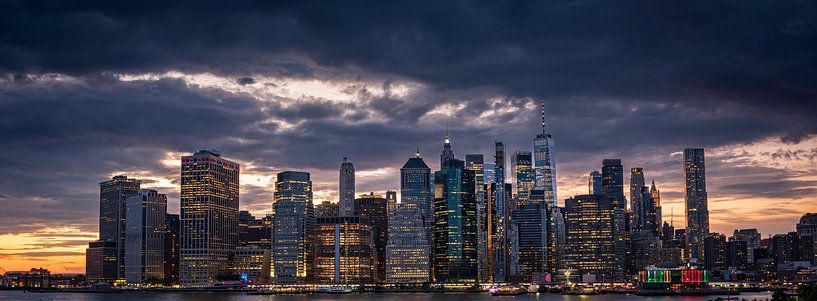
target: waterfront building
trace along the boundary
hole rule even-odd
[[[551,135],[547,130],[546,125],[544,99],[541,104],[541,123],[539,132],[534,140],[534,150],[533,154],[534,166],[534,189],[541,190],[544,192],[546,203],[551,207],[555,207],[557,203],[556,168],[556,163],[554,157],[554,142]]]
[[[535,279],[540,279],[540,276],[553,271],[548,268],[548,239],[550,212],[547,204],[543,202],[532,202],[518,206],[515,210],[514,209],[512,223],[514,231],[510,241],[516,241],[515,250],[514,266],[516,266],[514,275],[517,281],[522,282],[530,282]]]
[[[534,177],[532,169],[532,154],[528,151],[517,151],[512,154],[511,162],[515,185],[513,189],[513,194],[514,198],[517,198],[521,201],[518,203],[526,203],[529,198],[530,191],[534,188]]]
[[[401,206],[417,208],[421,215],[421,219],[424,225],[427,241],[431,241],[432,236],[433,214],[431,197],[431,189],[433,181],[432,175],[430,169],[423,160],[418,149],[414,158],[409,158],[400,171],[401,177]]]
[[[702,259],[703,257],[704,268],[711,271],[718,270],[722,270],[726,268],[726,260],[725,256],[726,250],[726,240],[725,236],[717,233],[711,233],[704,237],[703,244],[704,253]]]
[[[272,221],[271,214],[259,219],[253,216],[247,211],[240,211],[239,216],[239,246],[242,247],[255,246],[260,249],[271,249]]]
[[[725,266],[728,268],[733,268],[742,270],[748,268],[749,264],[747,254],[748,253],[747,242],[742,240],[732,239],[726,243],[725,252]]]
[[[339,204],[328,201],[323,201],[319,204],[315,205],[315,211],[316,217],[327,217],[340,216]]]
[[[354,202],[353,214],[365,217],[367,222],[372,226],[370,230],[373,234],[373,240],[375,251],[375,281],[381,283],[385,281],[386,248],[388,237],[389,221],[387,211],[387,201],[382,195],[375,195],[373,192],[369,194],[362,194]]]
[[[181,188],[180,201],[181,205],[180,220],[180,281],[182,286],[193,287],[212,286],[217,280],[217,276],[228,271],[229,257],[238,244],[239,179],[240,165],[225,159],[217,151],[200,150],[192,155],[181,157]]]
[[[686,229],[686,248],[688,256],[694,258],[702,258],[703,254],[702,242],[703,238],[709,231],[709,216],[706,186],[704,148],[687,148],[683,150],[684,156],[684,166],[686,217],[687,226]]]
[[[317,284],[336,284],[353,285],[369,284],[374,282],[376,273],[376,260],[374,243],[372,239],[373,235],[371,223],[364,216],[342,216],[338,217],[325,217],[317,218],[317,227],[315,253],[316,261],[315,274]]]
[[[659,238],[650,231],[642,230],[640,231],[634,231],[631,238],[632,244],[632,265],[629,269],[629,271],[637,271],[642,270],[649,266],[658,264],[661,260],[661,244]]]
[[[386,282],[390,284],[413,284],[426,283],[430,281],[430,245],[425,234],[425,228],[419,211],[416,207],[400,205],[389,224],[389,237],[386,249]]]
[[[353,215],[353,210],[355,194],[355,170],[353,164],[347,161],[347,157],[344,157],[339,172],[339,210],[341,216],[346,216]]]
[[[167,284],[179,284],[179,259],[180,227],[180,223],[179,214],[166,214],[165,219],[165,232],[164,267],[164,279]]]
[[[89,282],[95,283],[98,282],[106,282],[111,283],[118,279],[118,264],[117,260],[118,256],[118,250],[116,242],[104,240],[98,240],[89,243],[89,246],[86,250],[86,276]]]
[[[165,262],[165,242],[166,226],[165,221],[167,210],[167,196],[151,189],[140,189],[136,194],[128,197],[126,203],[126,227],[125,278],[127,283],[140,284],[146,281],[155,281],[162,280],[165,276],[164,268]]]
[[[250,245],[246,246],[241,246],[236,249],[233,254],[233,261],[231,267],[232,275],[238,275],[243,284],[266,284],[270,282],[271,266],[271,250],[268,248],[261,248],[257,245]]]
[[[615,237],[615,209],[612,200],[602,195],[579,195],[565,200],[565,219],[566,236],[564,260],[565,268],[574,269],[593,278],[597,281],[603,281],[616,280],[615,269],[620,263],[617,259],[614,251]]]
[[[476,192],[474,171],[465,169],[464,161],[453,159],[446,162],[445,168],[440,171],[435,172],[434,200],[434,213],[435,221],[433,245],[433,278],[436,283],[476,283],[478,279],[477,237]]]
[[[771,242],[771,248],[774,265],[777,267],[778,271],[782,270],[785,264],[793,262],[807,262],[809,267],[814,257],[813,242],[813,236],[801,236],[796,233],[798,232],[790,232],[785,234],[777,234],[772,237]]]
[[[285,171],[277,174],[273,205],[272,228],[272,269],[273,281],[278,284],[301,284],[313,282],[314,277],[315,256],[314,258],[315,227],[316,223],[313,202],[312,184],[309,173],[296,171]]]
[[[796,226],[796,231],[799,237],[809,236],[812,237],[812,241],[815,242],[813,249],[814,249],[813,253],[817,254],[817,235],[817,213],[805,213],[801,218]],[[817,257],[811,259],[812,265],[817,265]]]
[[[494,185],[491,190],[494,214],[492,223],[494,228],[492,240],[492,246],[494,253],[494,262],[493,273],[495,282],[505,282],[508,274],[509,264],[508,260],[510,248],[507,244],[508,242],[507,230],[509,218],[508,205],[508,200],[505,188],[505,149],[504,144],[500,141],[495,141],[495,154]]]
[[[598,171],[594,171],[592,172],[591,172],[588,178],[588,190],[589,190],[588,194],[603,195],[602,186],[602,177],[600,172]]]
[[[126,214],[126,201],[128,197],[137,193],[140,188],[140,181],[123,175],[115,176],[110,180],[99,183],[100,193],[99,232],[99,240],[104,241],[109,241],[115,243],[116,253],[116,279],[123,279],[125,275],[124,267],[125,265],[125,252]],[[103,263],[87,263],[85,264],[98,265]]]
[[[624,199],[623,180],[623,167],[620,159],[604,159],[602,169],[602,194],[613,202],[614,207],[619,208],[626,209],[626,204]]]
[[[486,194],[486,178],[484,156],[481,154],[467,154],[465,162],[466,169],[473,171],[475,175],[477,218],[477,227],[478,267],[479,281],[484,283],[491,281],[493,272],[491,255],[491,251],[489,247],[489,232],[488,227],[491,223],[489,221],[491,215],[489,210],[491,207],[487,200],[490,199]]]

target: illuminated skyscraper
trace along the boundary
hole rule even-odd
[[[615,269],[620,263],[617,259],[614,251],[615,233],[615,208],[609,198],[599,195],[579,195],[566,200],[565,205],[566,244],[565,267],[577,269],[583,274],[590,274],[595,275],[597,281],[613,280],[617,277]]]
[[[544,192],[545,200],[551,207],[555,207],[557,203],[556,168],[556,164],[554,158],[553,146],[554,144],[551,135],[546,129],[544,100],[542,101],[541,108],[541,128],[534,141],[534,178],[535,180],[534,189],[541,190]]]
[[[317,218],[316,244],[315,248],[316,264],[315,272],[316,282],[322,284],[345,284],[352,285],[369,284],[374,282],[376,273],[375,261],[376,263],[375,249],[372,239],[373,235],[371,223],[361,216],[341,216],[339,217],[325,217]]]
[[[431,185],[431,171],[422,158],[418,150],[414,158],[409,158],[400,171],[401,175],[401,205],[404,206],[419,209],[426,233],[427,241],[431,241],[433,218],[433,212],[431,202],[431,195],[430,191]]]
[[[526,204],[530,193],[530,192],[534,187],[534,176],[532,170],[532,156],[530,151],[517,151],[512,155],[511,162],[511,168],[513,172],[515,181],[514,196]]]
[[[508,274],[508,259],[510,250],[507,244],[508,242],[507,231],[509,215],[507,211],[508,203],[505,187],[505,148],[503,142],[497,141],[495,144],[495,159],[494,184],[491,188],[492,196],[493,217],[492,222],[494,230],[492,240],[492,246],[494,250],[494,282],[505,282]]]
[[[282,284],[300,284],[312,282],[314,278],[314,259],[315,225],[316,221],[313,202],[312,185],[309,172],[285,171],[277,174],[273,206],[272,229],[272,271],[275,283]]]
[[[442,153],[441,151],[440,168],[444,168],[445,164],[448,160],[453,160],[455,157],[454,153],[451,147],[449,136],[447,130],[446,131],[446,135],[444,141],[444,145]]]
[[[642,210],[642,190],[645,186],[645,182],[643,168],[638,167],[631,168],[630,185],[630,211],[634,213],[633,220],[635,224],[635,229],[643,229],[644,218],[644,210]]]
[[[355,170],[352,163],[347,161],[347,157],[344,157],[339,172],[339,207],[340,215],[345,216],[353,215],[353,210],[355,194]]]
[[[334,203],[329,201],[324,201],[319,204],[315,204],[315,211],[316,217],[329,217],[340,216],[339,206],[338,203]]]
[[[517,244],[517,267],[515,275],[520,282],[529,282],[537,276],[552,271],[548,269],[547,257],[549,256],[547,251],[549,220],[549,211],[545,202],[531,202],[517,207],[513,213],[512,224],[514,226]]]
[[[685,193],[686,215],[687,226],[686,235],[686,250],[689,257],[701,259],[703,255],[703,237],[709,233],[709,218],[706,186],[704,148],[686,148],[684,151],[684,170],[685,184],[684,189]]]
[[[111,283],[117,280],[118,265],[117,262],[118,250],[114,241],[97,240],[89,243],[89,246],[86,250],[86,277],[89,282],[95,283],[101,281]]]
[[[493,270],[491,265],[492,261],[490,254],[492,254],[489,248],[489,232],[488,227],[491,216],[489,210],[491,206],[487,202],[488,198],[486,194],[485,179],[486,181],[484,156],[481,154],[466,154],[466,169],[473,171],[475,175],[476,195],[477,204],[478,250],[478,272],[480,282],[487,282],[491,281]]]
[[[436,283],[476,283],[478,279],[477,228],[475,173],[466,169],[463,161],[454,159],[446,162],[445,168],[435,173],[434,206],[434,213],[435,221],[433,247],[433,278]]]
[[[365,217],[365,221],[371,224],[370,230],[373,235],[373,241],[375,260],[375,276],[374,281],[380,283],[385,281],[386,248],[388,237],[389,221],[387,211],[387,200],[381,195],[369,194],[361,194],[354,202],[353,215]]]
[[[103,244],[109,249],[112,245],[116,250],[116,257],[115,261],[116,271],[115,278],[125,278],[125,254],[126,210],[127,208],[126,203],[127,197],[136,194],[140,188],[140,181],[135,179],[130,179],[125,176],[114,176],[111,180],[99,183],[100,189],[100,195],[99,236],[101,241],[108,241],[115,244]]]
[[[226,272],[228,267],[229,256],[238,245],[239,179],[240,165],[222,158],[217,151],[200,150],[191,156],[182,156],[181,161],[181,192],[180,197],[181,205],[180,220],[181,226],[180,239],[180,281],[183,286],[191,287],[212,286],[217,280],[217,276]]]
[[[602,188],[602,180],[601,173],[598,172],[600,171],[594,171],[590,173],[588,180],[588,186],[589,194],[599,195],[603,195]]]
[[[397,208],[397,193],[396,191],[388,190],[385,195],[386,195],[388,218],[391,219],[391,217],[395,212]]]
[[[624,186],[623,177],[623,168],[620,159],[604,159],[602,169],[602,194],[611,200],[616,208],[626,209],[626,206],[623,187]]]
[[[165,223],[167,208],[167,196],[159,193],[155,190],[149,189],[140,189],[138,193],[127,198],[127,208],[125,267],[126,283],[139,284],[147,280],[164,278],[165,242],[166,227]]]
[[[401,202],[389,225],[389,237],[386,249],[386,282],[392,284],[411,284],[426,283],[430,281],[430,256],[431,252],[430,245],[427,240],[425,229],[418,208],[411,206],[405,206]]]

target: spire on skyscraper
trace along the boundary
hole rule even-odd
[[[545,105],[544,98],[541,103],[541,134],[544,135],[546,134],[545,114]]]

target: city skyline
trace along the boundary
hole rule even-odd
[[[815,51],[800,41],[816,34],[804,10],[749,2],[737,10],[690,5],[682,9],[688,16],[715,17],[731,12],[715,26],[691,21],[669,9],[646,3],[631,11],[601,3],[531,7],[527,12],[451,2],[450,7],[427,5],[408,15],[400,6],[315,8],[311,6],[265,7],[281,13],[264,14],[252,6],[188,11],[183,6],[147,7],[131,16],[115,7],[65,6],[48,13],[38,12],[39,4],[0,4],[0,41],[11,47],[0,47],[0,152],[0,249],[0,267],[10,271],[42,266],[57,272],[85,272],[85,248],[99,237],[99,183],[120,175],[141,181],[140,189],[154,189],[166,196],[169,213],[180,213],[180,159],[201,149],[215,149],[240,166],[240,208],[260,217],[271,213],[276,174],[285,170],[310,172],[314,204],[338,200],[338,168],[344,157],[354,164],[354,195],[400,191],[400,169],[418,150],[434,174],[446,136],[456,157],[463,160],[466,154],[483,154],[485,163],[493,163],[496,141],[504,142],[506,161],[517,151],[533,152],[533,140],[541,130],[543,100],[548,134],[552,135],[558,202],[587,193],[588,173],[601,169],[602,159],[621,159],[628,202],[630,168],[643,167],[645,184],[654,181],[660,190],[663,221],[673,221],[676,228],[685,227],[683,149],[706,148],[706,181],[710,231],[729,235],[736,229],[757,228],[763,236],[791,231],[802,214],[817,211],[817,100],[813,88]],[[182,13],[214,31],[190,30],[165,12]],[[443,12],[453,15],[440,29],[417,21]],[[328,25],[325,21],[340,13],[370,22]],[[211,19],[215,12],[246,18],[225,25]],[[83,31],[54,20],[71,23],[81,14],[88,14]],[[49,41],[35,42],[30,36],[55,37]],[[513,173],[507,164],[505,180],[510,183]],[[577,27],[561,26],[579,20]],[[368,16],[375,9],[380,17]]]

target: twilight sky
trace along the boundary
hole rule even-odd
[[[286,169],[312,172],[316,201],[337,200],[337,170],[344,154],[356,165],[358,193],[399,188],[399,168],[418,146],[433,169],[437,167],[447,124],[456,156],[479,152],[492,159],[493,140],[505,141],[508,152],[530,149],[538,128],[538,102],[544,99],[556,153],[559,199],[586,192],[586,174],[600,167],[603,158],[622,158],[625,170],[640,165],[662,192],[665,221],[673,211],[675,226],[684,225],[681,149],[692,146],[707,148],[707,174],[712,230],[731,234],[733,229],[757,227],[763,235],[791,231],[802,213],[817,211],[817,3],[810,1],[572,1],[508,2],[445,1],[416,3],[388,1],[335,1],[316,3],[142,1],[120,5],[104,1],[75,4],[64,1],[3,1],[0,5],[0,142],[0,248],[0,267],[10,271],[42,266],[57,272],[84,272],[84,248],[98,236],[98,183],[120,173],[143,180],[143,186],[168,194],[170,212],[178,212],[180,156],[205,148],[219,149],[225,158],[241,163],[241,207],[258,215],[270,212],[275,173]]]

